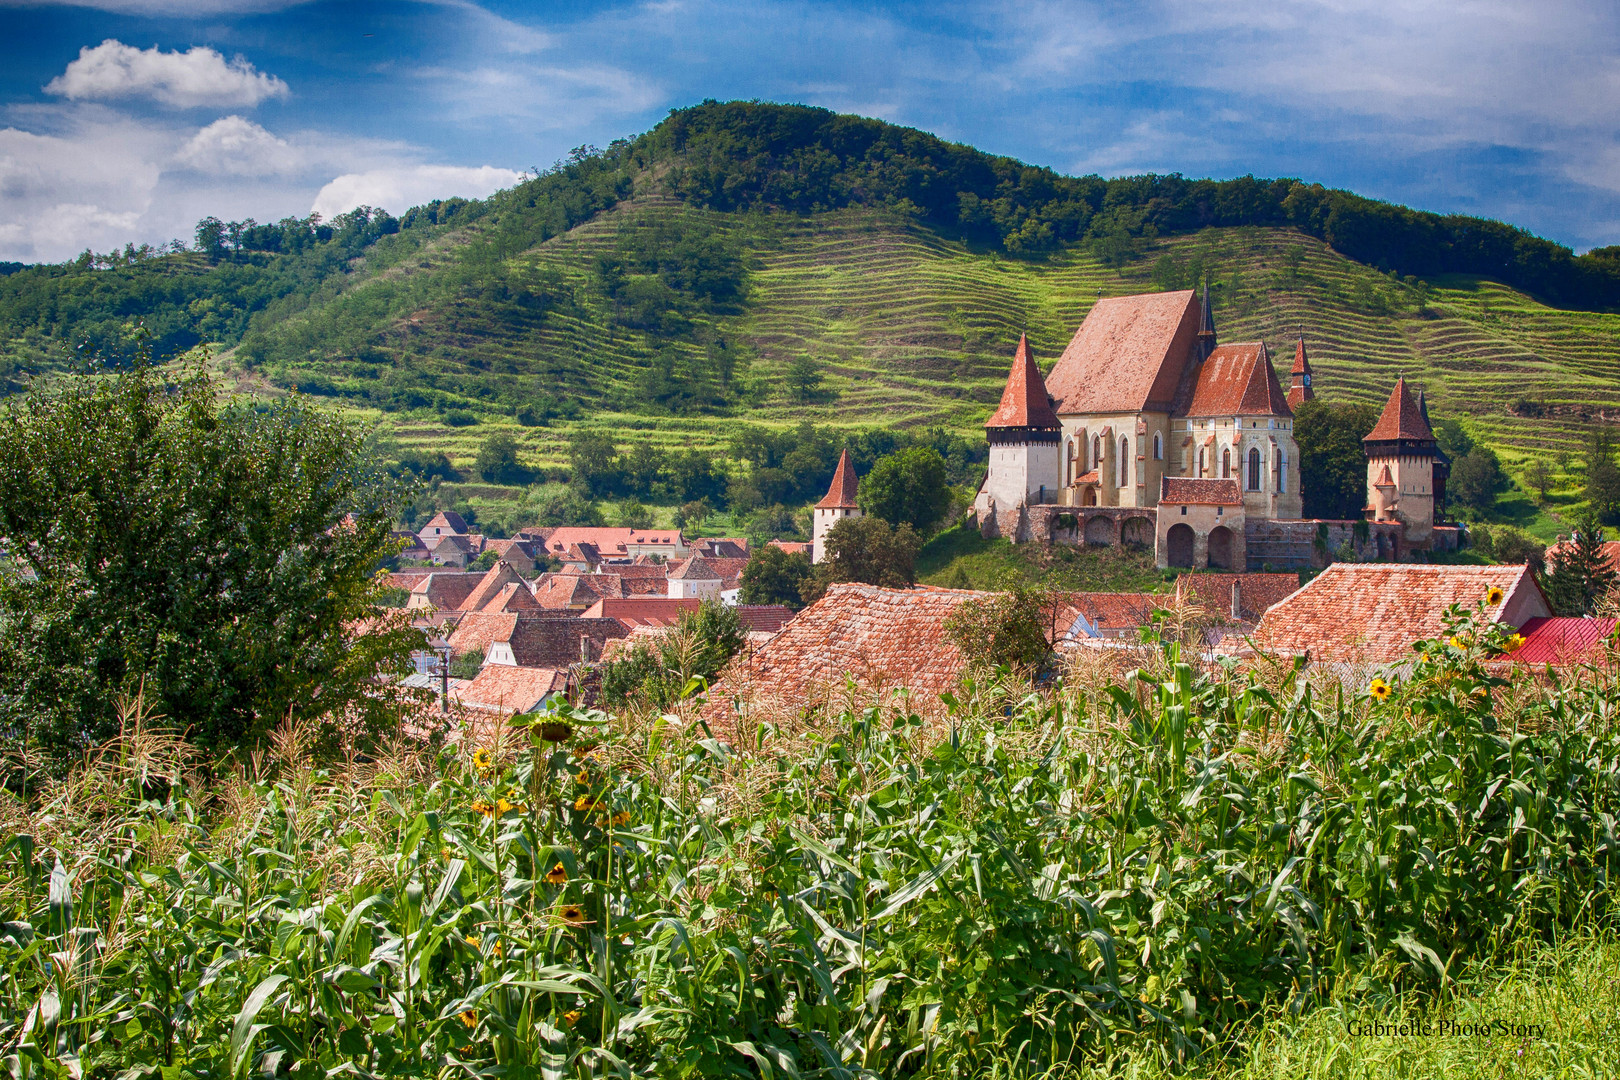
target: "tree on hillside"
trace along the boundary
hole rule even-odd
[[[1556,615],[1583,616],[1592,614],[1596,605],[1617,585],[1617,576],[1603,549],[1604,535],[1593,514],[1587,512],[1578,519],[1571,540],[1549,555],[1550,570],[1541,584]]]
[[[650,529],[653,525],[653,515],[651,509],[638,500],[632,498],[626,500],[620,504],[618,526],[634,529]]]
[[[819,399],[824,377],[819,365],[811,356],[801,356],[790,362],[785,380],[788,386],[790,398],[795,402],[808,403]]]
[[[1446,487],[1447,500],[1476,513],[1484,513],[1494,505],[1498,496],[1511,485],[1495,453],[1486,447],[1476,445],[1454,461]]]
[[[1620,467],[1615,460],[1617,436],[1611,429],[1595,425],[1590,433],[1586,450],[1585,496],[1592,512],[1599,522],[1609,524],[1620,523]]]
[[[1527,468],[1525,474],[1525,481],[1537,492],[1538,502],[1545,504],[1548,498],[1549,489],[1553,479],[1553,473],[1546,461],[1538,457]]]
[[[147,707],[205,751],[217,753],[256,742],[284,719],[353,717],[374,728],[390,721],[373,680],[379,673],[403,671],[420,636],[403,625],[387,633],[356,636],[351,627],[380,613],[375,570],[397,547],[390,531],[405,491],[364,457],[362,436],[349,423],[297,396],[264,406],[222,401],[219,387],[199,364],[170,383],[147,361],[115,374],[65,377],[10,400],[0,417],[0,527],[12,569],[0,569],[0,729],[48,750],[60,763],[118,732],[117,700],[141,692]]]
[[[925,536],[943,519],[950,506],[951,498],[944,459],[933,447],[914,447],[885,456],[878,460],[859,484],[858,500],[864,514],[881,518],[892,525],[908,524]]]
[[[677,528],[695,530],[701,527],[703,523],[714,510],[707,499],[700,498],[692,501],[682,503],[676,510],[674,516],[674,523]]]
[[[740,602],[746,604],[782,604],[798,611],[803,605],[802,586],[813,570],[809,555],[802,553],[791,553],[778,546],[766,544],[755,549],[740,576]]]
[[[1359,518],[1366,504],[1367,458],[1361,439],[1378,423],[1379,411],[1371,406],[1352,404],[1331,404],[1319,398],[1303,403],[1295,409],[1294,432],[1298,448],[1304,517],[1339,520]]]
[[[570,441],[569,450],[572,485],[583,495],[589,498],[598,498],[612,493],[618,486],[621,476],[617,451],[611,440],[600,434],[581,432]]]
[[[569,488],[540,500],[535,507],[535,525],[542,527],[571,526],[599,526],[603,524],[602,512],[594,502],[585,498],[573,489]]]
[[[475,471],[487,482],[498,484],[522,484],[528,477],[528,471],[519,463],[516,440],[510,433],[503,431],[494,431],[481,442],[474,464]]]
[[[921,546],[921,539],[908,523],[892,529],[881,517],[851,517],[842,519],[829,529],[824,539],[824,557],[804,583],[800,592],[805,603],[812,603],[823,595],[830,584],[847,582],[858,582],[900,589],[915,582],[915,561]]]

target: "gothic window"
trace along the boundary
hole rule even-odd
[[[1065,472],[1065,485],[1072,483],[1075,475],[1074,469],[1075,449],[1073,440],[1069,440],[1067,446]]]
[[[1160,433],[1155,433],[1153,445],[1153,455],[1155,460],[1163,460],[1162,439]]]
[[[1092,463],[1091,468],[1096,469],[1101,469],[1103,455],[1100,440],[1100,436],[1094,436],[1093,441]]]
[[[1129,476],[1128,471],[1128,455],[1129,445],[1127,437],[1121,437],[1119,451],[1119,485],[1123,487],[1127,484]]]
[[[1258,448],[1251,448],[1248,457],[1248,489],[1252,491],[1259,491],[1261,478],[1261,456]]]
[[[1206,463],[1205,458],[1205,449],[1201,446],[1198,451],[1197,460],[1197,472],[1196,474],[1199,478],[1204,476]]]
[[[1287,468],[1288,464],[1287,460],[1286,451],[1280,449],[1278,459],[1278,476],[1277,487],[1278,493],[1287,493]]]
[[[1231,474],[1231,453],[1230,448],[1225,448],[1222,453],[1221,478],[1230,478]]]

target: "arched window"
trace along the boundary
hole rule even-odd
[[[1279,450],[1278,462],[1277,493],[1287,493],[1287,477],[1288,463],[1286,450]]]
[[[1128,459],[1129,445],[1127,437],[1121,437],[1119,449],[1119,486],[1125,486],[1128,482],[1129,477],[1128,470]]]
[[[1197,460],[1197,470],[1196,475],[1203,478],[1206,468],[1206,463],[1205,448],[1200,447],[1198,451]]]
[[[1222,457],[1221,478],[1230,478],[1231,474],[1231,452],[1229,447],[1223,450]]]
[[[1155,432],[1153,446],[1153,456],[1155,460],[1163,460],[1162,439],[1161,434]]]
[[[1094,436],[1093,441],[1092,460],[1091,469],[1100,469],[1102,462],[1103,456],[1100,439],[1100,436]]]
[[[1261,456],[1258,448],[1251,448],[1248,457],[1248,488],[1252,491],[1259,491],[1261,487]]]
[[[1072,439],[1067,442],[1066,447],[1065,482],[1066,485],[1073,482],[1075,475],[1075,445]]]

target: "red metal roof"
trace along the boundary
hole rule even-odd
[[[1433,432],[1423,418],[1422,411],[1417,401],[1410,392],[1403,377],[1398,379],[1384,410],[1373,431],[1364,437],[1364,441],[1419,440],[1434,441]]]
[[[1236,480],[1228,479],[1163,477],[1159,500],[1160,504],[1188,505],[1242,506],[1242,500]]]
[[[1056,429],[1061,426],[1052,405],[1039,369],[1033,359],[1026,335],[1021,335],[1004,391],[998,408],[985,423],[986,428],[1023,428]]]
[[[1518,632],[1525,639],[1522,645],[1501,657],[1502,663],[1561,666],[1579,663],[1593,658],[1601,649],[1603,642],[1614,633],[1617,623],[1613,618],[1539,617],[1528,619]]]
[[[816,504],[816,508],[852,509],[857,507],[857,495],[858,483],[849,453],[846,448],[841,453],[835,474],[827,494]]]
[[[1288,417],[1292,415],[1286,396],[1280,386],[1263,342],[1224,345],[1217,347],[1199,367],[1190,401],[1182,414],[1193,417],[1252,415]]]

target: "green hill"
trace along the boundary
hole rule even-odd
[[[1302,327],[1325,397],[1379,402],[1398,372],[1419,381],[1438,414],[1463,418],[1509,460],[1576,452],[1589,422],[1614,420],[1619,409],[1620,265],[1608,249],[1582,256],[1494,221],[1424,214],[1293,181],[1065,177],[889,125],[800,107],[709,104],[676,113],[652,132],[571,161],[488,200],[439,202],[398,217],[363,210],[332,222],[203,223],[193,250],[97,257],[0,276],[0,361],[13,384],[80,344],[115,360],[131,353],[142,325],[160,354],[214,340],[224,369],[245,390],[299,387],[386,420],[402,450],[443,450],[464,466],[492,427],[509,427],[536,466],[560,465],[569,439],[582,430],[673,449],[724,447],[742,420],[779,428],[807,419],[844,428],[944,428],[971,436],[996,398],[1017,333],[1025,329],[1048,365],[1098,296],[1210,283],[1223,340],[1266,340],[1284,365]],[[824,380],[818,389],[794,385],[806,357]]]

